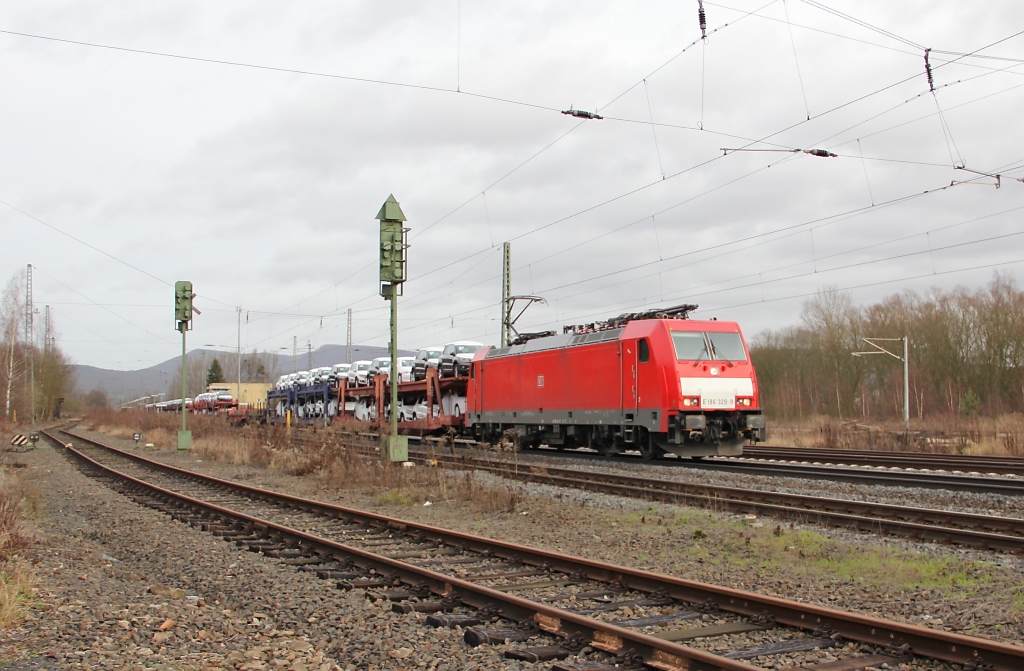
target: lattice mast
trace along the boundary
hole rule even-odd
[[[28,383],[26,394],[29,400],[30,415],[31,423],[35,426],[35,408],[34,404],[35,398],[34,375],[34,317],[33,294],[32,264],[27,264],[26,285],[25,345],[25,366],[29,374],[27,381]]]

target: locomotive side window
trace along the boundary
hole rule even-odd
[[[649,347],[647,339],[640,339],[638,342],[638,358],[640,363],[647,363],[649,360]]]
[[[676,352],[677,360],[684,361],[689,361],[710,358],[708,352],[704,332],[696,332],[672,331],[672,337]]]
[[[715,359],[723,359],[731,361],[746,361],[747,357],[739,334],[734,332],[709,332],[708,335],[712,345]]]

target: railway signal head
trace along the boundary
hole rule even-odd
[[[192,288],[192,283],[188,281],[177,281],[175,284],[175,320],[178,322],[191,322],[193,307],[192,303],[194,295]]]
[[[406,250],[408,246],[406,238],[408,230],[402,225],[406,218],[394,196],[390,194],[376,216],[380,223],[380,250],[379,261],[380,281],[382,285],[382,295],[388,299],[396,293],[397,286],[404,282],[406,278]]]

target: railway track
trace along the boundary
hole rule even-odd
[[[369,598],[391,601],[393,611],[429,613],[429,625],[463,628],[467,644],[522,642],[506,651],[507,658],[553,662],[552,669],[564,671],[603,671],[630,665],[667,671],[709,669],[735,671],[774,668],[851,671],[889,663],[922,669],[949,668],[1007,670],[1024,668],[1024,648],[740,591],[463,534],[224,481],[158,463],[76,436],[77,448],[65,447],[84,471],[135,500],[220,537],[338,583],[339,588],[365,590]]]
[[[837,466],[817,466],[804,463],[762,463],[777,458],[761,455],[800,452],[805,448],[762,448],[758,446],[745,446],[743,457],[718,457],[696,460],[667,456],[651,462],[660,466],[766,476],[824,480],[867,485],[911,487],[1011,496],[1024,496],[1024,478],[991,476],[1002,472],[996,469],[927,468],[910,461],[885,463],[868,458],[858,462],[852,457],[847,460],[846,453],[858,451],[847,450],[837,457],[831,450],[819,450],[824,456],[820,459],[797,459],[798,453],[790,461],[806,461],[837,464]],[[538,454],[561,455],[579,460],[614,463],[618,461],[643,461],[638,453],[622,453],[609,457],[591,451],[543,447],[521,451],[523,455]],[[980,474],[976,475],[919,472],[904,469],[933,470],[958,470]],[[419,442],[422,446],[442,440],[417,436],[409,436],[411,444]],[[474,440],[456,439],[455,443],[462,447],[488,447]],[[1011,476],[1012,458],[1008,458],[1005,474]],[[857,468],[841,468],[839,464],[858,464]],[[752,453],[751,461],[746,461],[748,449]],[[352,435],[378,436],[368,433]],[[874,468],[895,469],[891,470],[871,470]],[[764,452],[769,449],[781,452]],[[778,456],[783,462],[788,458]]]
[[[788,447],[755,445],[745,447],[741,459],[792,461],[927,470],[953,471],[967,473],[1019,475],[1024,477],[1024,457],[1003,457],[987,455],[971,455],[939,454],[915,452],[902,452]]]
[[[483,470],[509,479],[662,502],[791,520],[797,522],[850,529],[859,532],[906,537],[912,540],[956,544],[984,550],[1024,553],[1024,519],[1018,518],[797,494],[760,489],[748,489],[609,473],[571,468],[560,468],[532,460],[531,456],[556,455],[554,451],[529,451],[514,463],[485,454],[474,456],[467,452],[445,453],[428,447],[409,451],[410,460],[420,463],[436,463],[450,468]],[[362,448],[366,456],[378,454],[371,448]],[[598,455],[588,455],[603,463],[607,459]],[[864,484],[880,484],[869,481]]]
[[[824,480],[870,485],[916,487],[1024,497],[1024,478],[964,475],[906,470],[872,470],[867,463],[862,467],[845,468],[838,466],[821,466],[793,463],[780,463],[764,461],[744,461],[744,457],[721,458],[717,457],[697,460],[668,457],[651,462],[662,466],[709,471],[741,473],[754,475]],[[571,450],[561,451],[543,448],[535,452],[547,454],[562,454],[575,458],[602,462],[627,460],[640,462],[641,456],[632,454],[620,454],[613,457],[606,457],[593,452]],[[893,466],[888,468],[910,468]]]
[[[560,468],[523,461],[514,464],[488,456],[452,455],[429,450],[410,450],[409,459],[418,463],[434,463],[450,468],[483,470],[508,479],[676,504],[710,508],[741,514],[754,514],[826,526],[847,528],[860,532],[907,537],[913,540],[956,544],[988,550],[1024,553],[1024,519],[795,494],[790,493],[701,484],[584,470],[577,468]],[[364,449],[366,456],[377,455],[371,448]]]

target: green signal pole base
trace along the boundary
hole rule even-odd
[[[408,436],[402,435],[389,435],[380,435],[380,448],[384,459],[391,462],[403,462],[408,461]]]
[[[185,451],[190,449],[192,445],[192,432],[189,430],[179,430],[177,437],[177,449],[180,451]]]

